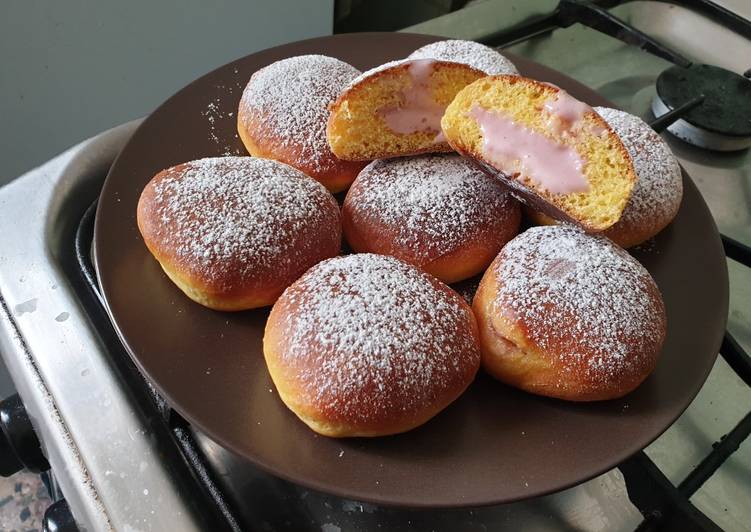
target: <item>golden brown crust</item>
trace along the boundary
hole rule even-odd
[[[145,243],[171,280],[194,301],[217,310],[241,310],[269,305],[308,268],[319,261],[339,254],[341,241],[340,215],[335,200],[319,185],[295,169],[277,162],[247,157],[230,157],[193,161],[159,172],[144,188],[137,206],[137,223]],[[261,202],[253,199],[262,196],[267,199]],[[286,192],[296,197],[283,197]]]
[[[313,163],[305,154],[304,146],[299,143],[273,136],[264,125],[265,121],[264,117],[250,112],[241,107],[238,113],[238,133],[248,153],[252,156],[277,160],[296,168],[323,184],[330,192],[334,193],[346,190],[368,161],[346,161],[339,159],[330,152],[321,154]]]
[[[460,396],[473,380],[480,361],[476,322],[471,310],[461,297],[443,283],[391,257],[361,254],[341,257],[324,262],[313,268],[287,290],[274,306],[267,322],[264,340],[264,353],[269,371],[283,402],[314,431],[331,437],[378,436],[404,432],[424,423]]]
[[[505,243],[516,233],[519,224],[518,220],[502,227],[494,234],[499,240],[492,238],[467,242],[455,250],[432,259],[416,258],[413,249],[398,247],[394,244],[396,237],[384,227],[353,223],[351,210],[347,209],[346,204],[342,212],[342,224],[345,238],[354,251],[361,253],[374,253],[393,256],[416,266],[444,282],[449,284],[470,278],[483,272],[500,250],[502,246],[501,240]]]
[[[626,224],[619,222],[604,232],[602,234],[618,245],[626,249],[639,245],[648,240],[654,236],[667,226],[669,222],[663,224],[649,223],[643,222],[637,225]]]
[[[363,170],[351,187],[342,209],[343,234],[353,250],[394,256],[416,266],[447,283],[453,283],[479,274],[487,267],[503,246],[518,232],[521,216],[518,202],[509,196],[502,185],[455,155],[443,156],[432,155],[376,161]]]
[[[249,153],[254,156],[274,159],[294,167],[320,182],[332,193],[346,189],[366,163],[339,160],[331,151],[326,140],[325,130],[328,117],[328,106],[346,85],[360,73],[356,68],[334,58],[317,55],[305,55],[278,61],[254,73],[244,91],[239,105],[237,127],[239,136]]]
[[[582,268],[571,280],[561,281],[574,265],[559,257],[542,267],[543,273],[532,280],[519,278],[526,271],[534,270],[536,266],[523,264],[511,269],[505,268],[504,262],[520,260],[515,250],[507,252],[508,246],[490,266],[482,280],[473,300],[473,310],[478,320],[484,369],[498,380],[532,393],[573,401],[595,401],[621,397],[639,386],[655,366],[665,337],[666,323],[664,309],[659,291],[647,274],[635,274],[633,269],[621,274],[629,278],[624,283],[609,269],[603,277],[611,279],[610,287],[602,286],[602,301],[591,301],[590,294],[576,293],[584,284],[572,280],[587,275]],[[540,296],[560,289],[559,281],[571,286],[570,297],[545,297]],[[607,309],[608,300],[612,300],[615,307],[629,304],[632,308]],[[518,278],[504,280],[501,275],[513,271]],[[564,228],[541,228],[536,231],[571,231]],[[635,309],[649,309],[648,315],[640,315]],[[621,318],[620,322],[607,319],[612,317]]]
[[[645,367],[643,371],[625,375],[605,388],[593,387],[587,376],[588,369],[583,365],[576,367],[564,366],[557,357],[551,355],[533,344],[525,335],[521,327],[507,319],[494,308],[495,293],[492,287],[497,280],[489,268],[488,273],[483,278],[473,300],[473,310],[478,320],[482,357],[482,366],[485,371],[498,380],[507,384],[535,394],[572,401],[596,401],[613,399],[626,395],[639,386],[652,370],[651,366]]]

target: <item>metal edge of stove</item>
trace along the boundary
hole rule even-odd
[[[80,526],[85,529],[162,530],[199,530],[199,520],[180,493],[180,488],[160,460],[149,429],[113,371],[96,334],[60,266],[62,234],[78,222],[72,218],[82,212],[98,193],[98,182],[137,125],[137,121],[116,127],[76,146],[0,189],[0,228],[24,226],[24,232],[0,230],[0,352],[21,395],[45,453]],[[128,488],[137,477],[136,489]]]

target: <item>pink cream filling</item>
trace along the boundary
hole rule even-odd
[[[550,125],[557,133],[561,134],[566,133],[575,135],[578,130],[582,127],[583,120],[586,113],[595,111],[589,105],[574,98],[564,91],[559,89],[556,100],[547,100],[543,107],[550,115]],[[598,125],[593,125],[591,131],[596,137],[605,132],[604,128]]]
[[[489,111],[476,104],[468,114],[476,120],[481,129],[483,137],[483,156],[498,169],[509,174],[519,173],[527,177],[537,185],[554,194],[565,194],[589,191],[589,183],[582,171],[584,162],[577,152],[570,146],[558,143],[517,123],[502,113]]]
[[[411,81],[411,86],[401,92],[402,104],[395,107],[388,107],[378,111],[391,131],[398,134],[409,134],[421,131],[430,131],[438,133],[434,142],[438,143],[445,140],[441,133],[440,122],[445,110],[445,106],[439,105],[433,100],[430,88],[430,77],[435,61],[431,59],[413,60],[409,65],[408,70]]]

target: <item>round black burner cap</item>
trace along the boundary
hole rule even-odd
[[[658,95],[668,108],[674,109],[701,94],[706,96],[702,104],[687,112],[683,119],[696,127],[728,136],[751,137],[751,80],[735,73],[716,66],[701,64],[695,64],[687,68],[674,66],[661,73],[657,80],[656,87]]]

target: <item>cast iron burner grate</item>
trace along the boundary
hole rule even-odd
[[[652,103],[652,110],[655,116],[660,116],[672,110],[686,106],[691,106],[680,119],[667,128],[670,133],[691,144],[711,150],[728,151],[744,149],[751,146],[751,81],[743,76],[716,66],[700,64],[694,64],[686,68],[676,65],[662,72],[656,82],[656,95]]]

